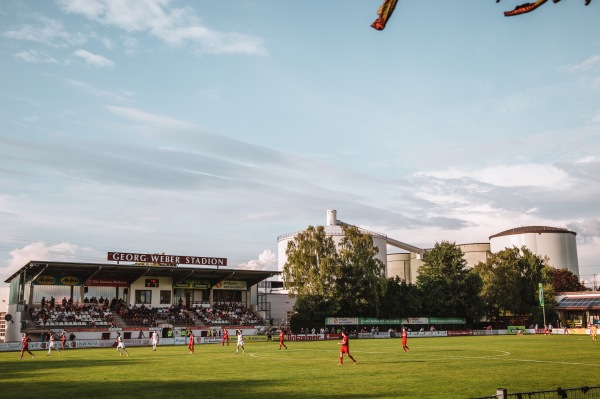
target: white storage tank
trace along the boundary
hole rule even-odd
[[[490,243],[471,243],[467,244],[461,244],[457,246],[462,250],[464,256],[463,256],[467,263],[467,268],[471,269],[472,268],[481,262],[485,263],[488,258],[488,254],[490,251]]]
[[[489,237],[490,241],[490,250],[494,253],[515,246],[518,248],[525,246],[536,255],[549,258],[549,265],[559,269],[566,268],[574,274],[579,276],[579,271],[576,241],[576,233],[563,228],[543,226],[525,226],[504,231]]]

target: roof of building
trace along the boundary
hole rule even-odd
[[[537,234],[546,233],[567,233],[571,234],[576,235],[576,233],[565,228],[552,227],[546,226],[522,226],[524,227],[513,228],[493,235],[488,238],[490,239],[502,236],[522,234],[533,233],[539,233]]]
[[[77,276],[84,282],[93,277],[97,279],[117,279],[126,280],[130,284],[145,275],[155,277],[172,277],[174,283],[189,279],[199,279],[209,282],[213,285],[226,280],[246,281],[249,287],[265,279],[280,273],[276,271],[253,270],[207,267],[137,265],[131,264],[98,263],[59,262],[43,261],[30,261],[8,278],[5,282],[9,283],[25,271],[25,282],[29,282],[43,273],[54,276]]]
[[[583,311],[584,310],[600,310],[600,291],[578,291],[576,292],[560,292],[556,293],[557,304],[556,309],[564,311],[569,310]]]
[[[600,297],[596,296],[597,297],[567,297],[562,299],[556,306],[557,310],[600,310]]]

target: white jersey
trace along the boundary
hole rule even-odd
[[[156,332],[157,331],[153,332],[152,337],[152,344],[157,344],[158,342],[158,336]]]
[[[50,335],[49,346],[49,348],[54,348],[55,340],[54,335]]]
[[[121,336],[118,336],[117,339],[117,348],[125,348],[125,346]]]
[[[241,332],[239,335],[238,333],[237,341],[237,345],[240,346],[244,346],[243,334]]]

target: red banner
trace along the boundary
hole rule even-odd
[[[128,284],[129,285],[127,280],[117,279],[109,279],[95,278],[91,278],[86,281],[84,285],[87,286],[92,286],[115,287],[128,287]]]

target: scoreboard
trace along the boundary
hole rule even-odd
[[[145,279],[145,287],[159,287],[159,279]]]

